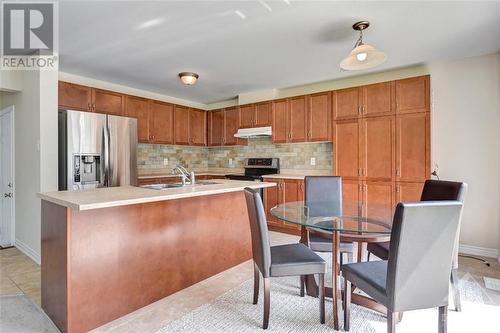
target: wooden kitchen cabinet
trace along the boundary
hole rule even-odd
[[[277,205],[285,203],[303,200],[304,196],[304,181],[295,179],[270,178],[266,178],[265,182],[275,182],[277,186],[264,189],[264,206],[269,227],[272,230],[299,235],[300,233],[300,226],[292,223],[288,223],[278,219],[274,218],[270,212],[270,209]]]
[[[254,104],[250,104],[248,105],[244,105],[239,107],[239,111],[240,115],[239,120],[240,118],[239,128],[250,128],[255,127],[254,121],[255,115],[255,108]]]
[[[114,92],[105,90],[97,89],[94,88],[92,92],[93,100],[92,108],[93,108],[92,112],[102,113],[110,115],[122,116],[124,113],[124,95],[119,93]]]
[[[148,100],[143,98],[131,96],[126,96],[125,101],[125,115],[128,117],[137,118],[138,143],[150,143],[149,124],[149,104]]]
[[[330,91],[325,93],[313,94],[308,96],[307,101],[307,141],[313,142],[316,141],[331,141],[332,131],[332,116],[331,95]]]
[[[190,109],[187,107],[176,105],[174,107],[174,143],[180,145],[190,145],[190,128],[189,124],[190,118]]]
[[[362,216],[379,220],[392,224],[394,204],[395,200],[395,186],[393,182],[378,182],[364,181],[361,188],[362,206]]]
[[[288,109],[288,103],[286,99],[279,100],[273,101],[272,106],[272,140],[273,143],[286,143],[288,139],[287,127]]]
[[[221,146],[225,143],[223,142],[224,136],[224,109],[219,109],[221,110],[216,110],[208,112],[208,146]]]
[[[206,111],[202,110],[194,109],[189,109],[189,134],[190,138],[189,141],[191,145],[197,145],[202,146],[206,145],[207,126]]]
[[[237,133],[239,126],[239,109],[234,107],[224,109],[224,134],[223,141],[224,145],[235,145],[239,143],[239,139],[233,136]]]
[[[396,115],[396,181],[424,182],[430,175],[430,128],[429,113],[416,113],[412,114]]]
[[[394,80],[393,81],[385,82],[362,86],[360,95],[362,100],[361,107],[361,115],[366,117],[391,115],[394,114],[394,104],[395,84]]]
[[[75,84],[62,81],[58,81],[58,105],[60,109],[66,109],[84,111],[91,111],[92,105],[92,88],[85,86]]]
[[[405,79],[395,81],[395,88],[396,110],[396,114],[413,113],[421,113],[430,112],[430,75],[416,77]]]
[[[361,193],[361,189],[362,183],[355,180],[346,180],[342,179],[342,202],[343,214],[349,216],[358,216],[360,211],[360,207],[362,200]]]
[[[396,203],[403,202],[415,202],[420,201],[421,196],[424,184],[424,182],[409,183],[407,182],[396,182]]]
[[[374,117],[361,119],[361,131],[360,140],[361,158],[360,175],[364,180],[390,181],[394,178],[395,170],[395,116],[386,116],[384,117]]]
[[[351,119],[358,118],[361,110],[360,107],[360,89],[357,87],[351,88],[337,90],[333,92],[334,96],[334,105],[333,109],[334,113],[334,120]]]
[[[255,113],[254,126],[257,127],[263,127],[272,126],[272,107],[271,102],[263,102],[259,103],[255,103]]]
[[[149,133],[150,141],[154,143],[161,144],[173,144],[174,140],[173,129],[173,113],[174,107],[172,104],[155,101],[150,101],[149,108]]]
[[[288,115],[287,119],[288,137],[288,142],[303,142],[307,141],[307,117],[306,96],[300,96],[298,97],[290,98],[289,101]]]
[[[343,177],[345,179],[357,179],[361,174],[360,167],[361,169],[361,155],[359,150],[360,146],[359,140],[361,131],[360,128],[360,120],[356,119],[337,121],[334,124],[334,137],[333,141],[334,149],[334,171],[335,175]]]

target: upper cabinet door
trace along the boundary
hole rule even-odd
[[[360,124],[358,119],[339,121],[334,123],[334,135],[333,139],[334,151],[334,159],[335,163],[334,170],[335,175],[350,179],[357,179],[361,174],[360,170],[361,168],[359,147],[360,145],[359,141],[360,133]]]
[[[289,123],[288,130],[288,138],[289,142],[303,142],[307,141],[307,116],[306,97],[304,96],[289,98],[289,112],[288,119]]]
[[[107,114],[112,115],[122,116],[124,113],[124,97],[122,94],[104,90],[97,89],[93,89],[93,111],[95,112]]]
[[[264,127],[271,126],[272,124],[272,107],[271,102],[262,102],[264,103],[259,103],[255,105],[255,117],[254,126],[257,127]]]
[[[377,116],[390,115],[394,114],[394,105],[395,82],[391,81],[392,82],[386,82],[369,85],[364,86],[360,88],[362,91],[362,112],[363,116]]]
[[[238,143],[238,139],[234,135],[238,131],[239,123],[239,111],[237,107],[233,107],[224,109],[224,145],[235,145]]]
[[[150,135],[154,143],[163,144],[171,144],[174,142],[173,131],[173,105],[168,103],[164,103],[157,101],[150,101]]]
[[[395,156],[394,152],[395,148],[395,128],[394,124],[395,120],[394,116],[366,118],[361,120],[361,127],[362,131],[361,140],[361,154],[362,158],[361,175],[365,180],[392,181],[394,174]]]
[[[333,92],[335,95],[334,101],[335,103],[333,110],[334,110],[334,120],[359,118],[360,112],[360,88],[356,87],[352,88],[338,90]]]
[[[190,145],[199,145],[203,146],[206,145],[206,134],[207,136],[206,128],[206,124],[207,120],[206,117],[207,115],[205,110],[190,109],[189,113],[190,117],[189,121]]]
[[[308,102],[307,131],[308,129],[307,137],[308,141],[332,141],[331,132],[332,117],[331,114],[331,92],[326,92],[328,93],[315,94],[308,96]]]
[[[75,84],[59,81],[58,84],[58,102],[59,108],[65,108],[75,110],[87,111],[91,111],[91,89],[92,88]]]
[[[224,110],[222,109],[220,110],[208,111],[208,146],[220,146],[224,144]]]
[[[190,141],[190,134],[189,132],[190,128],[189,124],[190,116],[190,109],[187,107],[176,105],[174,107],[174,143],[181,145],[189,145]]]
[[[240,113],[240,122],[239,127],[242,128],[250,128],[254,127],[255,106],[252,104],[248,105],[244,105],[239,107]]]
[[[288,104],[287,100],[278,100],[272,102],[273,121],[272,124],[272,139],[273,143],[287,143],[287,122],[288,108]]]
[[[396,113],[400,114],[405,113],[430,112],[430,76],[425,76],[410,78],[396,81],[395,85],[396,101]]]
[[[396,116],[396,181],[402,181],[422,182],[430,177],[430,168],[429,113],[417,113],[415,114],[400,115]]]
[[[125,115],[128,117],[136,118],[137,120],[138,142],[143,143],[150,143],[151,139],[149,132],[149,104],[147,99],[136,97],[130,96],[126,96],[125,101]]]

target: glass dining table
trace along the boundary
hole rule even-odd
[[[325,288],[325,294],[333,299],[333,309],[334,329],[339,330],[339,300],[342,296],[339,279],[340,269],[340,255],[339,246],[340,242],[351,242],[358,243],[357,260],[361,262],[363,243],[378,242],[385,242],[390,240],[391,222],[381,218],[370,218],[362,216],[355,216],[341,215],[333,209],[330,202],[313,202],[306,205],[304,201],[283,203],[270,209],[271,215],[284,222],[300,226],[301,232],[300,242],[308,246],[309,238],[309,233],[319,234],[323,237],[332,239],[332,288]],[[386,308],[368,297],[353,293],[351,297],[352,302],[372,309],[386,315]],[[307,295],[318,297],[318,287],[313,276],[307,276],[306,281]]]

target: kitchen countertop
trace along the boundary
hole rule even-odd
[[[164,173],[159,173],[157,174],[146,174],[140,175],[139,174],[138,179],[143,179],[162,178],[169,178],[182,177],[178,174]],[[195,172],[195,177],[198,176],[224,176],[229,173],[211,172]]]
[[[246,181],[225,180],[221,179],[213,181],[217,184],[188,186],[176,188],[171,188],[159,190],[129,186],[92,189],[79,191],[60,191],[40,193],[37,194],[39,198],[65,207],[81,211],[101,208],[121,206],[186,198],[241,191],[246,187],[257,189],[276,186],[274,183]]]
[[[272,175],[267,175],[261,176],[265,179],[267,178],[284,179],[289,179],[304,180],[305,176],[317,176],[319,175],[301,174],[270,174]]]

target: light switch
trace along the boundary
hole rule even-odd
[[[170,163],[169,162],[168,158],[164,158],[163,161],[163,165],[166,166]]]
[[[313,166],[317,165],[316,164],[316,160],[315,157],[311,157],[310,161],[310,165]]]

